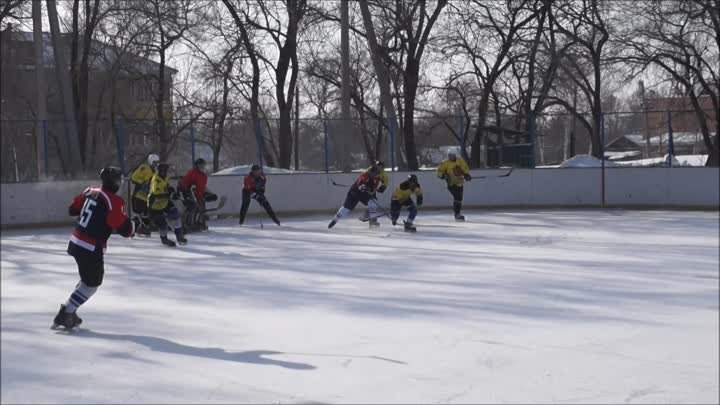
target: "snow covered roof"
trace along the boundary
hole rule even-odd
[[[703,142],[703,138],[701,132],[673,132],[673,144],[678,145],[683,144],[688,145],[692,145]],[[645,139],[645,135],[639,134],[628,134],[616,139],[606,145],[609,147],[620,139],[624,138],[633,143],[639,146],[644,146],[646,142]],[[665,145],[668,143],[669,136],[668,131],[659,135],[653,136],[649,138],[649,141],[652,146]],[[711,136],[715,136],[715,133],[711,133]]]

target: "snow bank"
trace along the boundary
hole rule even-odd
[[[673,166],[704,166],[707,159],[708,155],[673,155]],[[615,162],[620,166],[651,166],[666,165],[668,160],[668,154],[663,157],[626,161]]]
[[[577,155],[561,163],[558,167],[563,168],[578,168],[597,167],[601,167],[602,163],[600,159],[598,159],[593,156],[585,154]],[[605,161],[605,167],[614,167],[619,166],[613,162]]]
[[[224,169],[212,174],[213,175],[245,175],[249,173],[252,165],[241,165]],[[287,169],[275,168],[276,167],[263,166],[263,170],[265,174],[292,173],[297,173],[296,171]]]

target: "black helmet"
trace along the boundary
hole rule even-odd
[[[379,168],[380,167],[384,168],[385,167],[384,162],[380,160],[376,160],[374,163],[374,167],[375,166]]]
[[[119,190],[122,184],[122,173],[120,169],[116,167],[110,166],[102,169],[100,175],[102,182],[102,187],[111,191],[115,193]]]
[[[260,170],[261,169],[259,165],[255,164],[254,163],[251,167],[251,172]]]
[[[203,158],[199,158],[195,160],[194,165],[197,166],[205,165],[206,163],[206,162]]]
[[[411,174],[408,176],[408,180],[413,183],[415,184],[419,184],[417,176],[415,174]]]

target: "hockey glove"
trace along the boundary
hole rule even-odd
[[[417,196],[417,206],[420,207],[423,205],[423,196],[421,195],[419,196]]]
[[[383,184],[383,185],[380,186],[377,191],[380,193],[384,193],[384,192],[387,188],[387,186]]]
[[[464,174],[463,176],[466,181],[470,181],[472,178],[470,174],[468,173],[469,174]]]

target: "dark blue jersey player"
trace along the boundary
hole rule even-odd
[[[113,167],[106,167],[101,172],[102,186],[93,186],[89,187],[75,197],[69,208],[69,214],[77,217],[76,225],[69,242],[67,252],[74,257],[77,263],[80,277],[80,281],[76,286],[66,303],[62,305],[53,322],[53,328],[61,326],[68,330],[78,325],[83,321],[76,315],[76,310],[92,296],[103,281],[104,271],[104,264],[103,257],[108,239],[112,233],[117,233],[125,237],[133,237],[137,225],[129,219],[126,213],[124,200],[116,194],[122,183],[122,174],[119,168]]]

